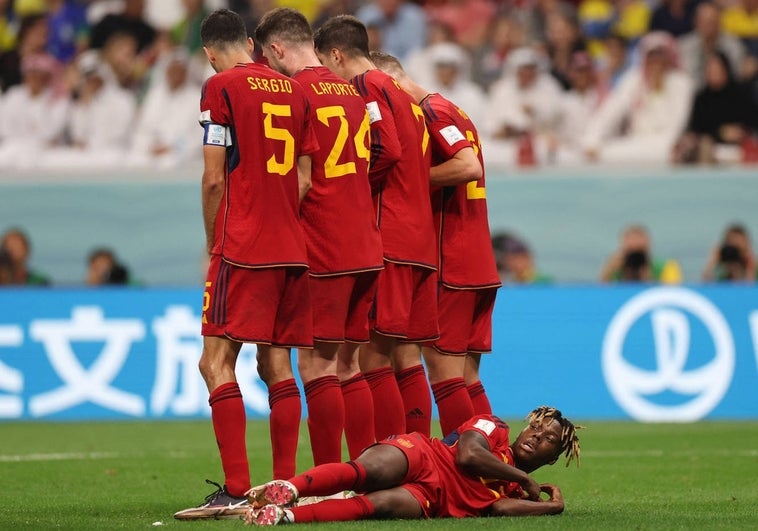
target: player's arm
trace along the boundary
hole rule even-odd
[[[299,201],[302,201],[312,187],[311,173],[312,169],[312,159],[311,155],[299,155],[297,160],[298,174]]]
[[[400,159],[402,155],[402,148],[400,144],[396,124],[390,107],[380,99],[366,104],[371,123],[370,128],[370,136],[371,140],[370,147],[371,152],[369,170],[369,180],[373,189],[380,185],[386,177],[387,173]]]
[[[481,433],[475,430],[467,430],[461,433],[457,447],[456,456],[456,464],[469,476],[490,478],[519,483],[530,499],[535,501],[539,499],[540,491],[539,484],[525,472],[500,460],[491,453],[488,441]]]
[[[202,210],[206,236],[207,252],[211,252],[214,245],[215,226],[218,210],[224,193],[226,174],[226,150],[225,146],[205,144],[203,148],[204,164],[204,170],[202,178]]]
[[[512,498],[502,498],[494,502],[491,507],[490,512],[490,516],[534,516],[560,514],[564,509],[564,502],[562,494],[560,490],[556,485],[544,484],[540,486],[541,491],[547,493],[550,498],[546,500],[541,498],[536,501]]]
[[[430,181],[432,185],[439,186],[453,186],[471,181],[478,180],[483,175],[483,170],[478,157],[472,147],[465,147],[455,153],[453,157],[438,165],[431,167],[430,174]]]

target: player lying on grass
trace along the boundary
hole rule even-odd
[[[429,438],[417,433],[393,436],[367,448],[355,461],[317,466],[287,481],[276,480],[251,489],[248,493],[250,504],[245,520],[247,524],[268,525],[322,521],[344,521],[371,518],[393,519],[481,516],[516,516],[558,514],[565,508],[559,487],[547,484],[540,485],[528,474],[542,466],[555,463],[563,453],[568,463],[573,459],[579,460],[580,448],[575,426],[556,409],[543,406],[531,411],[527,418],[529,423],[511,445],[509,441],[509,426],[495,416],[477,414],[443,439]],[[294,505],[300,497],[329,495],[350,490],[362,494],[351,498],[326,500],[310,505]],[[542,491],[548,495],[548,500],[541,497]]]

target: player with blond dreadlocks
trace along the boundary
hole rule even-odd
[[[561,411],[548,406],[541,406],[530,412],[526,419],[531,424],[542,424],[547,419],[551,419],[558,422],[561,426],[561,452],[566,458],[566,466],[568,466],[572,460],[576,460],[577,467],[579,466],[580,454],[579,440],[576,434],[576,430],[581,429],[583,426],[576,426],[562,415]]]
[[[443,439],[429,438],[417,432],[390,437],[368,448],[354,461],[321,465],[286,481],[276,480],[251,489],[248,493],[250,504],[245,521],[250,524],[265,525],[322,521],[342,521],[372,518],[421,518],[487,516],[516,516],[558,514],[565,508],[559,487],[549,484],[538,484],[529,474],[541,466],[555,463],[561,455],[579,464],[580,448],[575,425],[554,408],[543,406],[534,410],[527,416],[528,424],[511,444],[509,425],[493,415],[475,415]],[[360,494],[351,498],[331,499],[308,505],[296,505],[299,497],[327,496],[344,491],[354,491]]]

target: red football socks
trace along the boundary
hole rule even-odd
[[[220,454],[223,469],[225,476],[225,484],[230,495],[241,498],[245,492],[250,489],[250,475],[246,449],[245,433],[246,427],[246,413],[239,386],[235,381],[220,385],[210,393],[209,402],[211,409],[212,422]]]
[[[376,441],[380,441],[391,435],[401,434],[406,432],[403,398],[400,391],[393,369],[388,366],[364,372],[364,377],[369,385],[372,393],[374,406],[374,420]]]
[[[291,512],[296,523],[339,521],[349,521],[369,518],[374,514],[375,510],[373,505],[367,497],[363,496],[358,496],[352,498],[344,499],[326,500],[318,503],[302,506],[298,506],[286,509]]]
[[[447,435],[469,419],[474,415],[474,407],[465,384],[463,377],[456,377],[432,385],[432,389],[438,409],[441,429],[443,436]]]
[[[271,409],[269,422],[273,461],[273,479],[287,479],[295,475],[296,467],[296,456],[302,407],[299,390],[293,378],[276,383],[269,387],[269,404]]]
[[[350,459],[356,459],[364,449],[375,442],[374,427],[374,405],[371,390],[362,374],[359,373],[348,380],[342,382],[341,387],[345,416],[344,431]]]
[[[333,463],[317,466],[289,480],[297,489],[300,497],[307,496],[328,496],[343,491],[350,490],[358,492],[362,491],[366,477],[366,469],[359,463],[350,461],[345,463]]]
[[[418,432],[430,437],[431,425],[431,397],[428,383],[423,365],[419,364],[399,371],[395,374],[403,401],[405,414],[406,432]]]
[[[326,463],[337,463],[341,462],[342,433],[345,420],[345,411],[340,383],[336,375],[329,375],[313,379],[304,385],[304,389],[308,412],[307,422],[312,450],[314,465],[320,465]]]
[[[478,381],[473,384],[468,385],[467,389],[473,405],[475,415],[480,415],[484,414],[491,415],[492,411],[490,403],[481,381]]]

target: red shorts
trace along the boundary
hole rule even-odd
[[[416,266],[385,261],[385,267],[379,276],[376,298],[371,323],[375,331],[383,335],[395,337],[408,342],[426,342],[440,337],[437,319],[437,273],[433,270]]]
[[[470,352],[480,353],[492,351],[492,316],[497,292],[497,288],[488,288],[471,290],[453,289],[441,285],[439,292],[439,317],[440,337],[431,345],[442,354],[457,355],[464,355]]]
[[[202,336],[224,336],[236,341],[287,347],[313,347],[311,303],[307,268],[301,267],[246,268],[235,266],[223,261],[220,255],[213,255],[210,260],[203,302]]]
[[[369,315],[376,291],[379,270],[334,276],[320,277],[311,276],[309,280],[314,320],[313,326],[314,340],[326,342],[345,342],[364,343],[369,341]]]
[[[438,514],[443,498],[441,478],[436,465],[430,455],[431,448],[422,434],[415,433],[405,434],[382,440],[379,444],[384,444],[396,447],[404,453],[408,462],[408,471],[400,487],[408,491],[417,501],[421,507],[427,519]]]

